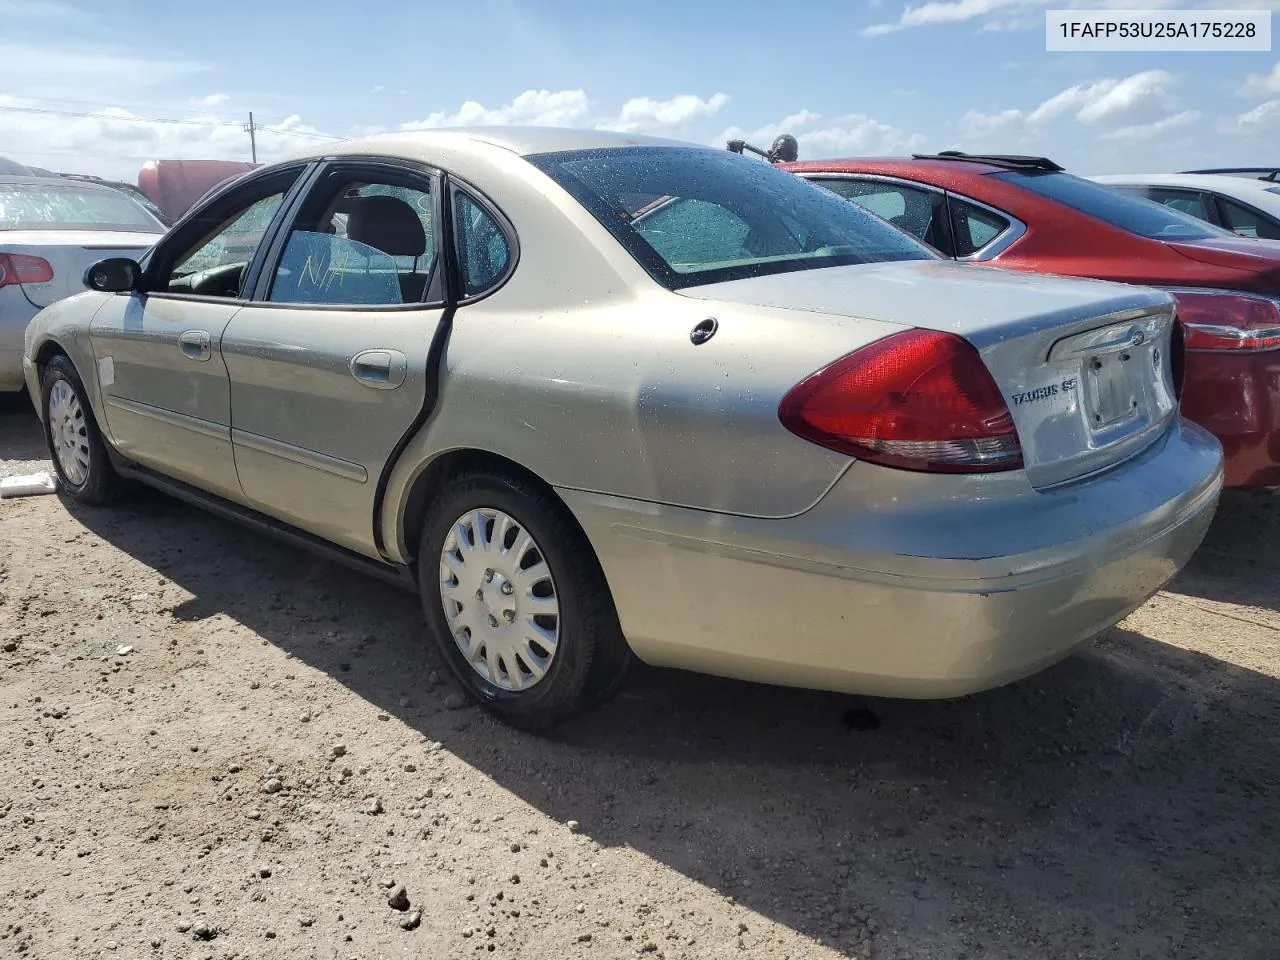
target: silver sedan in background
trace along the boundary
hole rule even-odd
[[[24,331],[31,319],[44,307],[58,299],[82,291],[85,272],[90,265],[111,253],[139,257],[165,232],[165,226],[136,200],[111,187],[48,176],[0,176],[0,392],[21,390],[24,383],[21,363]]]
[[[515,724],[541,728],[601,701],[616,689],[631,658],[720,675],[865,694],[945,698],[1004,683],[1050,665],[1142,603],[1183,565],[1206,532],[1222,482],[1217,441],[1177,416],[1171,298],[1143,288],[1021,275],[950,263],[858,207],[769,165],[707,147],[592,131],[490,128],[383,136],[346,143],[253,172],[209,197],[142,260],[106,259],[88,274],[89,291],[44,310],[27,331],[25,369],[67,495],[100,504],[137,479],[420,590],[431,636],[470,696]]]

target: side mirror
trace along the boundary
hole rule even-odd
[[[89,267],[84,276],[84,284],[88,289],[101,292],[120,293],[132,292],[138,289],[141,278],[141,271],[137,262],[131,258],[116,257],[102,260]]]

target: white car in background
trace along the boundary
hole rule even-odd
[[[1280,182],[1223,174],[1198,174],[1158,174],[1097,176],[1093,180],[1158,202],[1242,236],[1280,241]]]
[[[165,233],[165,226],[143,206],[128,195],[108,186],[44,176],[0,176],[0,392],[21,390],[24,384],[22,361],[24,333],[29,322],[45,305],[84,290],[85,269],[107,256],[139,257]]]

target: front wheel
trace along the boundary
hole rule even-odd
[[[616,691],[630,658],[605,579],[588,541],[563,505],[550,494],[516,475],[475,471],[455,478],[429,511],[420,543],[418,576],[428,625],[449,667],[472,699],[517,727],[528,729],[546,728],[594,705]]]
[[[104,441],[88,402],[83,382],[70,359],[64,355],[56,355],[46,364],[42,379],[42,415],[47,446],[64,492],[77,501],[95,505],[106,503],[116,498],[122,490],[123,482],[111,465]]]

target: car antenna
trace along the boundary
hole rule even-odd
[[[784,162],[795,162],[798,157],[798,143],[795,137],[788,134],[781,134],[776,138],[768,151],[754,146],[741,139],[734,139],[727,142],[726,147],[729,151],[739,154],[749,151],[765,159],[773,164]]]

